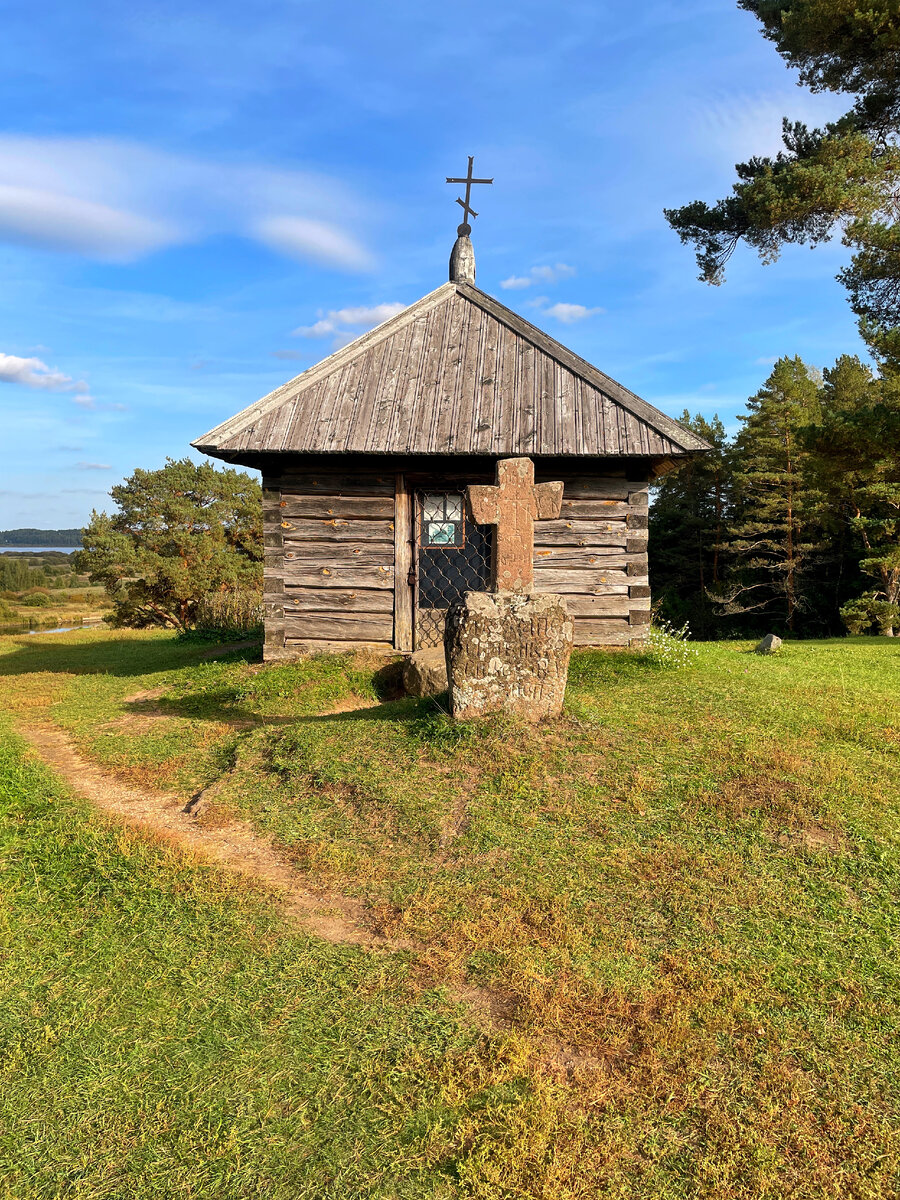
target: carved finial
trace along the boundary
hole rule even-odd
[[[474,218],[479,214],[470,206],[471,184],[492,184],[494,179],[479,179],[473,177],[474,156],[468,156],[467,177],[447,177],[447,183],[466,183],[465,200],[458,198],[456,202],[462,206],[464,211],[464,222],[458,226],[458,235],[451,254],[449,273],[450,281],[475,284],[475,264],[474,251],[470,240],[471,226],[468,222],[470,215]]]

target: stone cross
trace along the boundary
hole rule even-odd
[[[492,559],[491,592],[531,593],[534,585],[534,520],[556,519],[560,512],[564,486],[561,481],[534,485],[534,464],[528,457],[500,460],[496,468],[496,485],[471,485],[467,490],[470,507],[475,523],[495,525]]]

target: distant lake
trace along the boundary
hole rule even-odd
[[[0,553],[29,553],[34,554],[52,552],[59,552],[69,554],[78,551],[82,547],[61,547],[45,546],[41,547],[25,546],[0,546]]]

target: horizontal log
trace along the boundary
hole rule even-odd
[[[627,589],[625,594],[587,595],[570,594],[564,596],[568,612],[574,617],[589,617],[603,619],[628,617],[635,602],[628,598]]]
[[[592,500],[586,499],[570,499],[564,495],[559,516],[566,520],[603,519],[626,518],[631,511],[629,504],[625,501],[608,499]]]
[[[299,587],[287,586],[283,598],[279,598],[278,602],[283,604],[285,615],[297,612],[319,611],[334,609],[351,612],[393,612],[394,599],[391,589],[361,589],[309,587]]]
[[[284,619],[285,641],[298,639],[355,640],[382,642],[391,642],[393,635],[393,614],[353,614],[340,611],[287,614]]]
[[[629,530],[636,529],[647,529],[648,525],[649,517],[647,512],[639,511],[633,511],[628,513],[626,520],[626,526]]]
[[[372,520],[333,518],[317,520],[299,518],[294,520],[284,520],[281,525],[284,538],[285,548],[293,548],[297,542],[314,541],[364,541],[389,542],[393,545],[393,522],[389,520]]]
[[[628,537],[626,543],[626,552],[630,554],[639,554],[646,555],[648,548],[648,541],[646,533],[641,537],[638,533],[637,535]]]
[[[628,503],[631,508],[642,509],[647,509],[649,502],[649,491],[645,488],[637,491],[629,491]]]
[[[642,578],[648,575],[648,558],[646,554],[639,554],[635,555],[629,555],[629,560],[627,566],[627,572],[630,576]]]
[[[585,570],[625,568],[629,560],[624,551],[624,545],[620,544],[610,547],[561,547],[536,544],[534,554],[535,571],[547,568],[573,568]]]
[[[284,493],[280,503],[264,508],[264,518],[279,522],[296,518],[353,518],[394,520],[394,496],[369,496],[303,495]]]
[[[291,639],[286,642],[284,650],[273,657],[280,661],[295,660],[312,655],[341,654],[353,651],[363,651],[372,652],[389,657],[393,656],[394,650],[392,642],[354,640],[300,639]]]
[[[628,646],[635,634],[627,619],[610,619],[580,618],[576,617],[574,624],[574,641],[576,645],[615,645]]]
[[[565,546],[581,546],[589,548],[618,548],[620,552],[624,551],[627,534],[624,521],[547,521],[542,523],[539,533],[540,547]]]
[[[605,499],[627,501],[630,492],[635,490],[636,485],[627,481],[623,473],[621,477],[601,476],[596,477],[586,476],[574,476],[568,479],[563,472],[548,476],[543,471],[536,471],[536,477],[538,481],[561,479],[564,483],[564,496],[568,498],[595,499]]]
[[[393,565],[393,543],[373,542],[347,542],[294,542],[285,549],[284,556],[285,563],[290,562],[326,566],[345,564],[374,565]]]
[[[551,593],[587,595],[628,595],[630,582],[624,571],[609,571],[565,569],[543,569],[535,571],[535,591],[542,593]]]
[[[628,591],[630,596],[635,599],[645,598],[649,599],[651,595],[650,585],[630,583]]]
[[[321,588],[378,589],[388,589],[392,594],[394,583],[394,566],[376,565],[369,566],[354,564],[340,565],[302,564],[290,563],[285,565],[284,579],[286,592],[291,587],[304,586]]]
[[[650,625],[651,616],[649,600],[646,600],[646,607],[642,607],[642,601],[629,601],[632,605],[629,615],[630,625]]]
[[[288,469],[278,476],[266,477],[266,487],[280,489],[284,500],[289,494],[321,494],[351,496],[394,496],[395,478],[394,473],[380,472],[368,473],[363,467],[350,474]]]

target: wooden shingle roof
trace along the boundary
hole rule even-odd
[[[550,456],[678,456],[708,449],[708,444],[476,287],[467,283],[449,282],[191,443],[201,452],[239,462],[243,456],[273,453],[470,454]]]

